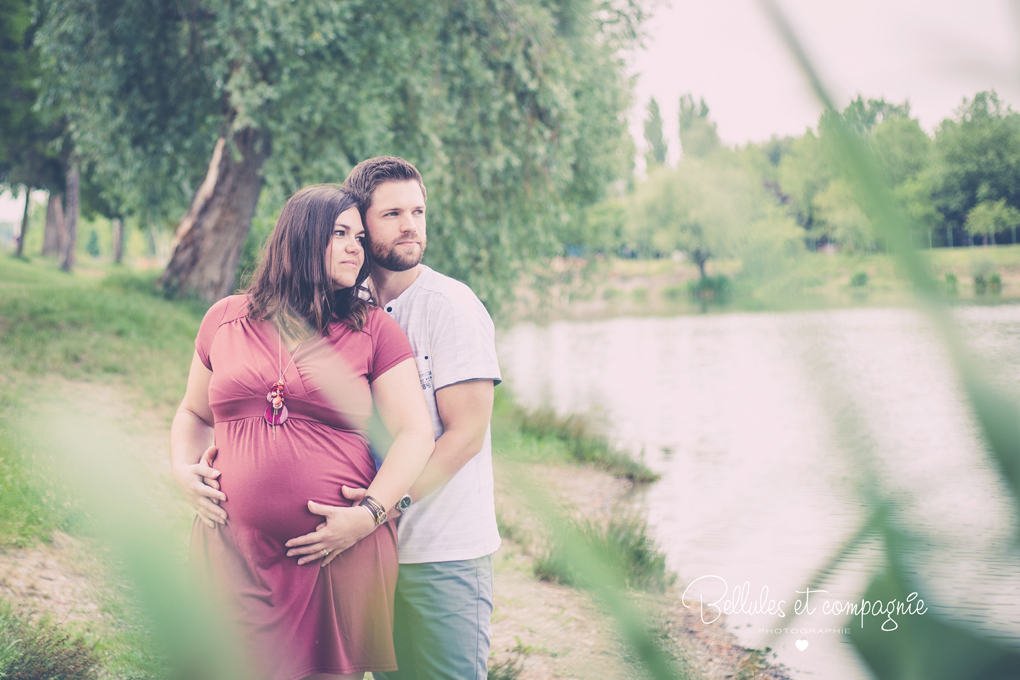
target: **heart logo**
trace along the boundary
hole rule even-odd
[[[805,639],[798,639],[795,644],[798,650],[803,651],[808,647],[809,641]]]

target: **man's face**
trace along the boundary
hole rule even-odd
[[[420,186],[416,180],[384,182],[375,189],[371,206],[366,212],[366,226],[370,235],[371,252],[376,265],[391,271],[403,271],[413,268],[421,262],[426,244],[425,200]]]

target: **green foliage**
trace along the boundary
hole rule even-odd
[[[89,231],[89,236],[86,247],[86,251],[92,258],[98,258],[100,254],[100,249],[98,235],[96,231],[93,229]]]
[[[956,295],[958,291],[958,277],[952,272],[946,272],[944,279],[945,291],[951,295]]]
[[[965,99],[954,118],[943,121],[935,132],[935,203],[948,223],[961,226],[966,223],[969,212],[980,203],[1003,199],[1011,206],[1020,205],[1020,184],[1014,179],[1020,175],[1020,116],[1001,101],[994,91],[979,92],[972,100]]]
[[[19,451],[10,445],[11,438],[10,423],[0,419],[0,507],[0,547],[20,547],[47,539],[60,524],[64,514],[40,488],[29,467]],[[6,395],[0,398],[0,406],[6,412],[16,406],[12,398]]]
[[[136,292],[149,278],[136,279],[125,273],[107,284],[76,279],[7,258],[0,258],[0,343],[5,348],[0,360],[0,369],[13,369],[33,375],[57,373],[66,377],[121,378],[128,376],[158,404],[167,407],[176,405],[184,391],[185,376],[180,367],[190,365],[195,335],[204,310],[200,307],[172,304],[149,293]]]
[[[973,280],[974,289],[976,294],[981,295],[985,294],[987,292],[988,284],[986,279],[984,275],[979,273],[974,275]]]
[[[869,250],[874,248],[874,232],[870,221],[859,206],[849,184],[845,181],[837,178],[829,182],[828,186],[815,197],[815,228],[812,233],[826,238],[831,242],[837,243],[851,251]]]
[[[996,272],[990,275],[988,279],[988,287],[989,291],[995,294],[1001,293],[1002,287],[1002,283],[1001,276]]]
[[[938,331],[975,413],[989,453],[1015,499],[1020,497],[1020,406],[976,368],[947,306],[938,303],[927,259],[920,257],[913,247],[908,218],[887,183],[883,182],[872,154],[849,127],[835,125],[833,137],[834,156],[878,234],[890,243],[898,264],[916,290],[929,303],[923,307]],[[907,677],[942,679],[959,678],[1012,677],[1020,673],[1020,656],[1015,649],[1004,648],[972,626],[951,625],[932,610],[924,616],[901,616],[896,631],[884,630],[874,617],[865,623],[856,618],[850,621],[852,642],[872,673],[882,680]],[[861,540],[877,533],[882,539],[886,567],[876,573],[862,600],[878,603],[910,602],[910,594],[919,592],[909,576],[911,562],[924,557],[915,551],[915,545],[893,521],[887,509],[894,506],[894,498],[885,499],[868,456],[858,455],[866,476],[864,503],[877,510],[858,534],[840,546],[836,556],[817,573],[812,583],[822,579],[861,544]],[[785,16],[774,2],[765,2],[766,11],[800,65],[824,107],[834,110],[830,95]],[[978,97],[983,100],[969,112],[989,118],[990,97]],[[925,601],[926,607],[934,610],[932,601]]]
[[[179,218],[203,175],[217,134],[216,119],[223,106],[223,87],[218,87],[206,66],[212,55],[208,43],[214,16],[224,17],[226,8],[192,4],[170,7],[154,0],[84,3],[73,0],[40,0],[42,15],[37,41],[43,73],[40,101],[45,110],[57,112],[68,123],[68,136],[83,174],[83,204],[87,211],[97,211],[109,217],[138,213],[147,221],[164,222]]]
[[[0,84],[0,186],[14,187],[20,184],[36,188],[56,189],[63,186],[62,156],[67,154],[60,140],[63,130],[59,113],[37,107],[39,97],[38,84],[41,75],[39,50],[35,47],[35,36],[41,19],[32,0],[0,0],[0,73],[5,74]]]
[[[867,286],[869,279],[867,272],[863,271],[858,271],[853,274],[850,281],[850,286],[860,288]]]
[[[754,153],[721,149],[708,158],[684,158],[674,169],[660,169],[651,173],[646,181],[638,184],[629,202],[627,233],[627,244],[640,255],[659,257],[681,250],[705,258],[735,256],[744,257],[746,273],[751,277],[766,276],[785,267],[803,250],[800,240],[801,231],[777,203],[775,195],[760,181]]]
[[[512,650],[510,655],[502,661],[493,664],[488,667],[487,679],[491,680],[517,680],[520,676],[524,669],[524,664],[525,660],[528,655],[528,650],[520,644]]]
[[[850,640],[877,680],[896,680],[907,677],[924,678],[928,680],[977,680],[985,678],[1008,678],[1020,676],[1020,654],[964,625],[944,619],[912,577],[912,570],[903,564],[903,539],[887,531],[885,535],[886,565],[874,577],[861,599],[872,603],[907,602],[911,594],[921,592],[926,609],[925,615],[902,615],[893,617],[897,625],[894,630],[883,630],[884,616],[851,617],[846,623],[851,629]]]
[[[667,145],[664,138],[663,121],[657,101],[653,96],[647,106],[647,113],[644,123],[644,138],[647,150],[645,154],[646,165],[649,170],[665,165],[667,156]]]
[[[701,158],[706,157],[720,148],[721,144],[716,128],[716,124],[709,119],[709,108],[703,98],[695,105],[692,95],[688,93],[681,96],[679,103],[679,137],[682,149],[682,153],[685,158]]]
[[[690,292],[687,287],[678,285],[664,287],[661,292],[664,298],[671,301],[676,301],[681,299]]]
[[[588,0],[552,5],[535,0],[501,6],[482,1],[409,4],[395,0],[318,0],[295,4],[260,1],[240,4],[222,0],[168,7],[152,0],[124,3],[45,0],[53,18],[40,33],[52,79],[48,101],[72,118],[76,146],[112,204],[132,206],[142,214],[179,216],[204,175],[213,144],[221,133],[253,128],[271,142],[272,152],[263,169],[270,206],[281,205],[285,197],[304,184],[342,180],[355,163],[372,155],[397,154],[415,163],[427,180],[431,210],[428,264],[470,284],[483,300],[496,306],[508,296],[520,265],[559,251],[564,229],[633,169],[625,116],[631,94],[622,52],[636,41],[644,15],[639,5]],[[260,247],[256,233],[248,256]],[[262,214],[271,223],[274,210]]]
[[[896,194],[922,232],[926,243],[928,233],[942,222],[932,200],[932,141],[921,128],[917,120],[909,118],[909,104],[891,104],[882,99],[865,101],[859,96],[840,112],[822,115],[817,136],[810,130],[790,144],[789,151],[781,156],[778,171],[778,191],[788,198],[798,220],[814,240],[824,240],[851,251],[869,250],[875,247],[873,227],[859,205],[859,198],[848,183],[834,174],[833,139],[843,128],[864,142]]]
[[[894,188],[911,179],[916,177],[930,166],[933,142],[930,136],[922,129],[918,120],[903,115],[884,119],[873,130],[871,137],[871,145],[875,152],[878,162],[883,169],[889,182]]]
[[[566,224],[562,233],[564,246],[572,247],[586,254],[598,253],[603,254],[613,254],[619,251],[625,241],[626,213],[626,204],[623,200],[611,198],[591,206],[576,219],[572,219]]]
[[[644,589],[654,592],[663,592],[676,581],[676,574],[668,570],[665,557],[649,534],[645,520],[632,516],[622,516],[614,515],[605,527],[589,522],[578,523],[575,527],[592,552],[605,558],[607,571],[628,587]],[[535,574],[541,579],[577,586],[584,584],[584,577],[571,562],[560,544],[553,542],[546,552],[535,560]]]
[[[1020,222],[1020,210],[1006,203],[1006,199],[1002,198],[995,201],[984,201],[974,206],[967,214],[965,225],[965,230],[972,235],[984,236],[986,244],[989,238],[994,238],[995,234],[1012,227],[1016,227]]]
[[[895,120],[908,120],[910,109],[909,102],[899,105],[887,102],[883,98],[866,100],[860,95],[853,100],[839,113],[831,112],[824,112],[819,127],[823,127],[838,118],[842,126],[850,132],[863,137],[875,131],[881,124]]]
[[[563,418],[550,409],[544,409],[528,412],[518,408],[513,408],[510,414],[517,427],[526,435],[540,439],[555,439],[565,444],[574,459],[605,470],[615,475],[627,478],[637,483],[648,483],[658,480],[659,476],[644,465],[611,445],[607,438],[594,432],[589,422],[582,417],[575,415]]]
[[[706,276],[690,282],[688,289],[689,294],[696,299],[707,301],[726,302],[732,293],[732,285],[730,279],[724,275],[721,274],[713,276]]]
[[[99,677],[99,658],[94,646],[81,637],[67,632],[50,619],[35,619],[13,610],[9,604],[0,600],[0,679],[13,680],[93,680]]]

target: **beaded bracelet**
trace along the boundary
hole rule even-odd
[[[359,505],[366,508],[372,515],[376,527],[387,521],[387,513],[384,507],[374,498],[366,495]]]

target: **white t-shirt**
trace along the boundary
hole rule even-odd
[[[435,439],[439,439],[444,430],[437,408],[435,391],[454,384],[474,380],[493,380],[497,385],[501,378],[495,350],[494,325],[486,309],[468,286],[422,265],[422,270],[414,282],[398,297],[383,308],[399,324],[409,338],[432,421]],[[401,517],[398,524],[399,562],[405,564],[473,559],[493,553],[501,545],[495,517],[490,429],[486,430],[483,448],[444,485],[413,504]]]

